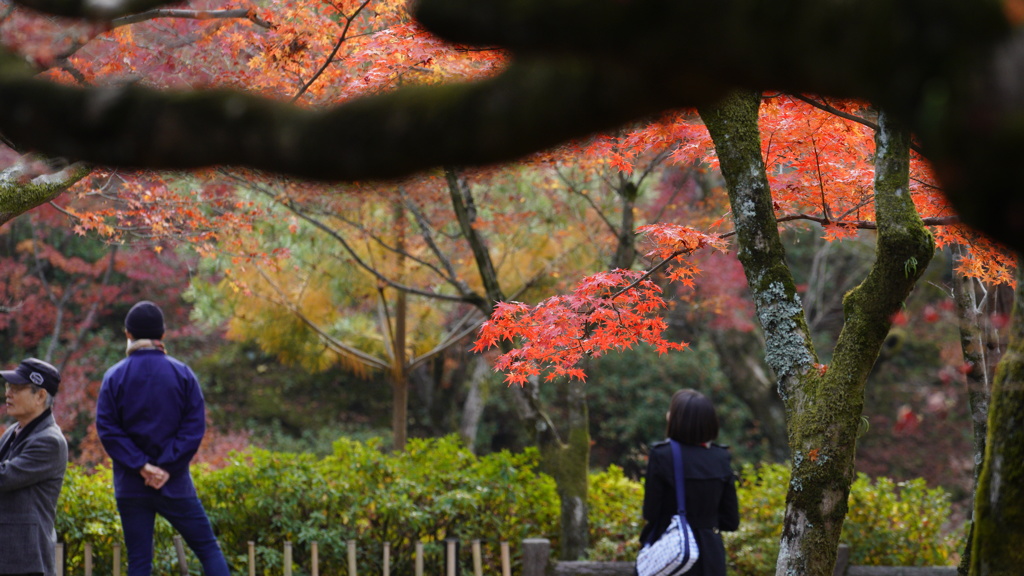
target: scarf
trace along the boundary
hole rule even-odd
[[[126,348],[126,356],[130,356],[134,352],[140,350],[158,350],[161,352],[166,354],[165,346],[162,340],[142,339],[138,340],[128,340]]]

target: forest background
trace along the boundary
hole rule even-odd
[[[401,448],[407,436],[426,437],[458,432],[477,453],[520,449],[537,441],[513,406],[522,399],[486,371],[491,360],[470,353],[468,339],[500,294],[530,303],[570,289],[577,278],[598,270],[653,266],[633,230],[641,224],[672,221],[723,233],[729,210],[709,140],[692,111],[565,146],[508,166],[474,170],[450,168],[397,183],[345,185],[345,196],[321,185],[228,170],[168,174],[104,170],[6,151],[6,175],[27,194],[41,174],[52,177],[43,187],[53,201],[6,224],[4,335],[9,365],[30,354],[56,362],[67,376],[58,415],[80,463],[95,464],[103,458],[91,427],[92,403],[102,371],[123,354],[121,324],[128,307],[140,297],[160,301],[169,316],[171,351],[194,365],[206,387],[214,429],[202,457],[216,464],[232,449],[251,444],[323,453],[337,436],[383,436]],[[73,30],[9,4],[3,14],[4,45],[29,53],[46,78],[80,85],[241,86],[312,107],[407,85],[486,77],[505,64],[503,52],[445,45],[420,30],[398,3],[279,3],[274,10],[217,6],[218,11],[186,10]],[[661,436],[666,398],[676,389],[689,385],[709,393],[722,409],[725,436],[739,463],[788,459],[782,412],[739,262],[727,255],[711,252],[693,257],[703,271],[684,289],[659,279],[666,292],[667,340],[688,342],[689,350],[663,355],[640,349],[588,360],[585,387],[563,379],[535,389],[550,421],[574,420],[581,391],[586,397],[591,466],[621,465],[634,478],[643,470],[643,447]],[[964,519],[972,491],[975,457],[953,285],[969,271],[991,329],[1005,329],[1009,313],[1009,258],[968,231],[937,232],[942,247],[899,312],[871,374],[857,458],[858,469],[905,478],[921,476],[952,491]],[[869,131],[875,112],[856,103],[766,94],[762,108],[763,147],[782,213],[819,214],[791,221],[786,233],[787,255],[824,366],[842,325],[841,300],[873,258],[872,232],[858,231],[873,153]],[[914,188],[921,199],[935,183],[919,163]],[[949,215],[922,200],[922,212]]]

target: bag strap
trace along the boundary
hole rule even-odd
[[[683,467],[683,461],[681,447],[677,441],[670,439],[673,457],[675,481],[675,486],[677,501],[678,514],[685,517],[685,490],[684,485],[685,479]]]

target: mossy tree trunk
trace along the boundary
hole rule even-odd
[[[534,379],[520,387],[514,386],[509,388],[516,411],[525,429],[532,433],[541,456],[539,469],[554,478],[560,501],[560,560],[577,560],[584,556],[588,545],[589,525],[587,515],[587,500],[590,442],[587,401],[584,383],[577,380],[560,383],[560,404],[562,415],[560,426],[556,426],[549,410],[540,399],[538,382]]]
[[[1024,561],[1024,475],[1024,347],[1024,276],[1019,265],[1012,317],[1012,328],[1008,347],[997,368],[991,394],[985,457],[976,490],[970,572],[971,576],[1013,576],[1020,574]]]
[[[566,421],[562,428],[563,440],[554,429],[538,430],[538,442],[542,457],[541,468],[555,479],[560,500],[561,524],[560,560],[578,560],[585,556],[589,543],[589,530],[587,500],[590,445],[588,410],[585,385],[582,381],[574,379],[560,384],[561,404],[565,407]]]
[[[845,323],[836,344],[830,367],[819,364],[780,238],[762,157],[757,123],[760,95],[752,93],[735,93],[714,107],[700,108],[700,114],[712,135],[728,188],[737,233],[738,257],[743,265],[766,339],[766,359],[778,378],[778,391],[786,406],[788,436],[793,465],[776,574],[831,574],[854,473],[856,435],[861,420],[865,383],[896,312],[929,262],[935,247],[909,196],[909,136],[880,115],[876,144],[875,208],[878,224],[876,259],[864,281],[844,297]]]

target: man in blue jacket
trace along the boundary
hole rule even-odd
[[[126,317],[127,356],[105,373],[97,403],[96,429],[102,443],[113,462],[115,495],[124,533],[128,559],[128,576],[150,576],[152,569],[155,514],[160,514],[177,530],[199,559],[207,576],[229,576],[227,564],[196,492],[189,470],[189,464],[199,447],[205,432],[205,414],[204,399],[196,377],[188,366],[166,354],[163,343],[164,321],[162,310],[151,301],[142,301],[133,306]]]
[[[57,504],[67,465],[67,443],[50,410],[61,379],[58,369],[46,362],[32,357],[21,362],[17,369],[0,371],[0,377],[4,379],[6,413],[16,421],[0,437],[0,575],[51,576],[55,574],[55,554],[56,534],[54,528]]]

